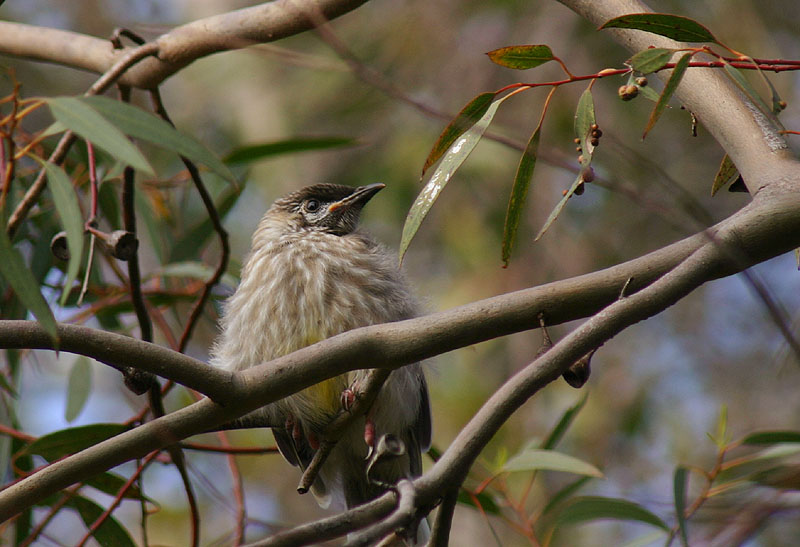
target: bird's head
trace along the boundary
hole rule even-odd
[[[362,208],[376,193],[385,187],[381,182],[355,188],[336,184],[319,184],[307,187],[276,200],[268,212],[267,217],[282,221],[295,230],[309,229],[322,231],[342,236],[353,232],[357,225]]]

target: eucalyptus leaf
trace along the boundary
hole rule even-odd
[[[555,59],[550,47],[546,45],[520,45],[500,48],[489,52],[487,54],[492,62],[505,67],[520,70],[524,70],[536,67],[549,61]]]
[[[86,403],[91,392],[92,376],[91,364],[88,358],[84,356],[79,356],[74,362],[69,375],[67,389],[67,394],[65,414],[65,421],[72,422],[81,413]]]
[[[701,24],[689,18],[665,13],[637,13],[620,16],[612,19],[603,24],[599,29],[615,28],[634,29],[661,35],[677,41],[690,42],[718,42],[711,31]]]

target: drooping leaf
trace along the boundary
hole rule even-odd
[[[573,498],[564,506],[557,518],[558,524],[575,524],[602,519],[610,519],[642,522],[669,531],[668,525],[657,516],[640,505],[627,500],[597,496],[583,496]]]
[[[565,206],[567,202],[581,184],[584,184],[581,173],[578,176],[562,198],[550,213],[543,226],[533,241],[538,241],[546,232],[559,215]]]
[[[666,107],[668,103],[678,86],[688,66],[692,56],[690,52],[680,58],[672,72],[669,79],[662,92],[660,97],[653,110],[643,133],[643,140],[655,124]]]
[[[86,484],[100,491],[116,497],[128,480],[113,473],[107,472],[92,477],[86,480]],[[127,499],[142,499],[142,493],[134,482],[126,491],[123,497]],[[146,500],[151,501],[150,498],[145,497]]]
[[[485,491],[478,494],[470,494],[463,488],[459,490],[457,498],[457,503],[469,506],[483,511],[488,514],[497,515],[501,514],[500,508],[491,497]]]
[[[751,99],[754,103],[764,114],[769,116],[773,113],[771,108],[767,105],[758,93],[744,76],[740,70],[726,62],[723,66],[725,72],[747,97]]]
[[[585,391],[582,397],[572,406],[567,409],[561,417],[556,425],[551,431],[545,440],[540,447],[547,450],[553,449],[563,437],[566,432],[586,403],[588,399],[588,391]]]
[[[178,131],[170,124],[153,114],[133,105],[101,96],[90,96],[79,99],[95,110],[126,134],[132,137],[143,140],[176,153],[189,159],[196,163],[203,164],[223,178],[236,184],[236,178],[226,165],[221,162],[216,155],[204,145],[192,137]]]
[[[170,250],[167,262],[174,263],[183,262],[195,259],[198,255],[198,250],[203,248],[214,231],[213,225],[209,217],[205,216],[199,222],[188,229],[175,243]],[[244,189],[243,185],[228,186],[221,194],[216,201],[216,207],[220,220],[224,219],[233,207]]]
[[[410,209],[404,225],[399,252],[399,257],[401,261],[421,223],[430,210],[442,190],[475,147],[486,130],[501,103],[512,95],[506,95],[505,97],[495,100],[483,111],[483,115],[470,127],[465,131],[453,136],[448,147],[441,156],[441,161],[430,177]],[[446,129],[442,136],[449,131]],[[458,118],[462,118],[463,111]]]
[[[670,60],[676,50],[663,48],[650,48],[637,53],[628,60],[627,64],[634,70],[643,74],[647,74],[655,72],[664,67]]]
[[[91,365],[88,358],[84,356],[79,356],[74,362],[69,375],[67,390],[67,394],[65,414],[65,418],[67,422],[72,422],[80,413],[83,409],[91,392]]]
[[[62,168],[50,162],[40,161],[46,171],[49,187],[53,195],[54,204],[66,234],[70,256],[67,267],[67,274],[64,284],[64,288],[60,300],[60,305],[64,306],[79,272],[83,256],[84,238],[84,222],[76,194],[69,178]]]
[[[794,463],[789,463],[780,465],[755,473],[748,477],[749,480],[763,486],[784,490],[800,490],[800,464]]]
[[[423,177],[428,168],[439,160],[442,156],[460,136],[478,122],[484,115],[494,100],[496,94],[493,92],[484,92],[472,99],[445,128],[429,153],[422,170]]]
[[[674,482],[674,498],[676,514],[676,518],[678,523],[680,541],[684,547],[688,547],[687,525],[685,516],[686,506],[686,494],[688,473],[686,468],[680,466],[675,469],[673,484]]]
[[[227,164],[234,164],[251,163],[277,155],[352,146],[358,144],[358,140],[348,137],[327,136],[323,137],[317,137],[297,138],[240,147],[233,150],[222,160]]]
[[[603,24],[599,29],[616,28],[634,29],[661,35],[677,41],[690,42],[717,42],[716,38],[706,27],[695,21],[686,17],[662,13],[640,13],[636,14],[629,14],[614,18]]]
[[[53,461],[66,455],[72,454],[89,447],[130,429],[123,424],[99,423],[60,430],[43,436],[25,447],[23,453],[39,455],[49,461]]]
[[[506,213],[502,246],[502,260],[506,266],[508,265],[518,229],[536,163],[541,127],[535,129],[524,151],[517,169]]]
[[[108,153],[115,158],[150,175],[154,175],[154,171],[145,158],[132,142],[118,129],[103,116],[88,104],[79,98],[62,96],[44,98],[56,120],[78,135],[91,142]]]
[[[551,450],[546,450],[529,448],[510,458],[502,468],[502,472],[513,472],[543,470],[558,471],[595,477],[603,477],[602,472],[594,466],[584,461],[569,455]]]
[[[513,69],[524,70],[536,67],[549,61],[554,59],[552,51],[550,47],[546,45],[520,45],[500,48],[487,53],[491,61],[502,66]]]
[[[99,544],[103,546],[128,547],[137,547],[127,530],[114,518],[109,515],[92,534]],[[89,530],[91,526],[104,512],[104,508],[93,501],[81,496],[75,496],[67,502],[67,505],[76,509],[87,528]]]
[[[0,253],[0,273],[8,283],[21,303],[32,312],[41,326],[50,337],[57,349],[59,341],[56,322],[51,309],[42,295],[33,275],[26,266],[21,256],[11,243],[5,230],[5,221],[0,214],[0,227]]]
[[[564,502],[572,496],[591,480],[594,477],[588,476],[584,476],[567,485],[553,495],[548,502],[542,511],[543,516],[548,514],[559,507]]]
[[[582,150],[581,154],[583,157],[581,164],[584,168],[590,164],[594,148],[590,141],[591,128],[596,122],[593,98],[591,88],[587,88],[582,94],[577,105],[574,121],[574,130],[575,136],[579,139]]]
[[[713,196],[721,189],[735,180],[740,175],[735,165],[728,155],[725,154],[712,183],[711,194]]]
[[[800,443],[800,431],[765,431],[753,433],[747,436],[742,440],[742,444],[749,445],[759,445],[785,443]]]

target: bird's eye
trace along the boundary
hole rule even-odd
[[[309,212],[313,212],[317,211],[320,207],[320,203],[318,200],[314,199],[310,199],[305,202],[305,209]]]

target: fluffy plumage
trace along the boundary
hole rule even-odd
[[[355,188],[321,183],[277,199],[260,221],[244,266],[239,287],[226,303],[221,325],[223,331],[213,349],[212,364],[234,370],[245,369],[356,327],[411,318],[418,308],[395,261],[385,248],[356,229],[361,208],[383,185]],[[431,422],[426,382],[419,363],[392,372],[368,415],[375,425],[376,438],[391,432],[405,443],[408,456],[395,464],[380,469],[379,480],[389,483],[421,473],[421,452],[430,446]],[[292,435],[292,428],[273,428],[282,455],[291,463],[305,468],[314,454],[312,436],[319,435],[341,408],[341,393],[366,377],[367,371],[357,371],[333,378],[264,408],[272,424],[296,421],[303,433]],[[365,475],[367,447],[364,440],[364,418],[355,421],[333,450],[312,489],[321,505],[327,506],[332,499],[337,506],[352,507],[382,494],[382,488],[367,482]]]

